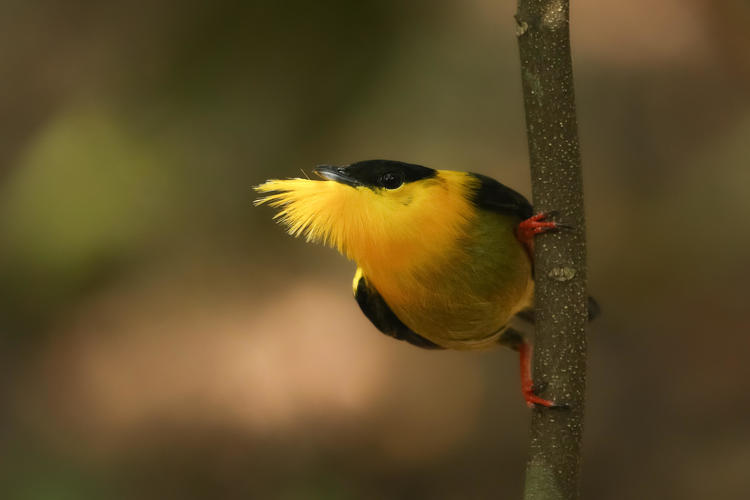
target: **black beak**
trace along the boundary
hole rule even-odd
[[[346,168],[326,165],[321,165],[314,169],[313,172],[320,177],[326,180],[334,181],[354,187],[361,186],[361,182],[360,182],[346,174]]]

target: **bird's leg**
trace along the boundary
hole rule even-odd
[[[534,386],[531,373],[531,367],[532,347],[530,343],[525,340],[523,334],[519,331],[512,327],[507,327],[503,331],[498,340],[500,344],[519,352],[521,387],[523,395],[527,405],[532,408],[536,405],[543,406],[549,408],[562,408],[563,406],[558,405],[552,401],[546,400],[538,396],[534,392]]]
[[[542,212],[531,217],[521,222],[516,229],[516,236],[526,248],[529,255],[533,258],[534,240],[535,235],[551,230],[561,228],[570,228],[571,226],[553,221],[548,221],[542,220],[555,214],[555,212]]]
[[[552,408],[558,408],[561,407],[552,401],[541,398],[534,393],[534,386],[531,374],[531,367],[532,345],[523,340],[518,347],[520,362],[521,388],[524,398],[528,407],[532,408],[536,405]]]

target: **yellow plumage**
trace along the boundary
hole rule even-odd
[[[385,190],[378,192],[366,187],[355,188],[332,181],[313,181],[305,179],[270,180],[255,188],[259,193],[273,193],[256,201],[256,206],[265,203],[282,210],[274,217],[286,227],[290,235],[333,247],[348,258],[370,269],[385,266],[400,269],[418,267],[425,261],[430,261],[451,247],[462,235],[468,221],[476,215],[466,197],[472,180],[460,172],[441,171],[437,177],[416,184],[406,185],[392,192]]]
[[[501,343],[519,351],[522,393],[528,406],[555,407],[555,402],[535,395],[531,372],[531,345],[508,323],[516,314],[532,305],[533,282],[531,257],[534,236],[542,232],[566,226],[545,219],[549,214],[534,214],[526,197],[490,178],[479,174],[441,170],[392,160],[367,160],[342,167],[324,165],[314,170],[324,181],[304,179],[271,180],[255,188],[262,196],[255,205],[267,204],[279,210],[274,218],[285,226],[291,235],[331,246],[358,264],[352,285],[358,306],[378,330],[387,335],[423,348],[484,349]],[[590,318],[598,311],[596,303],[589,297]],[[519,317],[528,320],[530,310]]]
[[[459,349],[478,349],[494,344],[510,317],[530,303],[533,287],[530,262],[525,250],[516,238],[513,227],[519,222],[510,216],[479,210],[470,200],[479,183],[477,178],[464,172],[437,170],[435,175],[391,189],[360,185],[353,186],[330,180],[323,181],[303,179],[270,180],[254,188],[265,196],[256,201],[256,205],[267,204],[280,210],[275,217],[293,236],[330,246],[358,264],[358,273],[376,288],[399,319],[415,332],[441,346]]]

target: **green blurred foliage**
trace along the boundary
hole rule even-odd
[[[175,197],[174,183],[170,184],[170,162],[149,139],[130,137],[115,117],[98,107],[71,110],[62,114],[46,126],[29,146],[27,155],[19,159],[15,172],[8,178],[5,188],[7,193],[0,214],[0,226],[3,234],[1,283],[5,295],[17,314],[20,310],[29,315],[43,314],[45,305],[67,300],[117,263],[138,252],[148,234],[168,225]]]

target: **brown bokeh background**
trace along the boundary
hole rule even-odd
[[[0,20],[0,497],[9,499],[194,498],[366,499],[387,498],[520,498],[529,418],[518,389],[517,356],[501,349],[482,353],[425,352],[379,334],[360,313],[349,291],[353,266],[334,252],[291,239],[271,221],[271,210],[251,207],[251,186],[271,177],[300,176],[318,164],[387,158],[491,175],[529,194],[529,178],[512,1],[400,1],[390,0],[123,2],[6,0]],[[590,499],[745,498],[750,488],[750,320],[747,313],[750,240],[750,4],[742,0],[573,0],[572,30],[587,202],[591,288],[605,312],[590,328],[590,369],[583,491]]]

